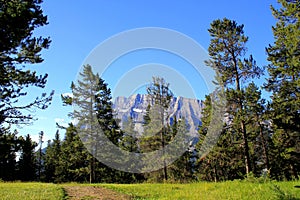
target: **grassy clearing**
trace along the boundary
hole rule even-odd
[[[4,183],[0,183],[0,199],[3,200],[55,200],[64,199],[64,193],[63,188],[59,186],[54,184],[40,183],[18,183],[2,182]]]
[[[25,200],[29,199],[46,200],[54,200],[65,199],[64,187],[74,187],[76,191],[80,191],[77,187],[93,187],[93,191],[85,191],[81,196],[88,195],[84,193],[93,193],[93,195],[100,197],[114,195],[115,199],[125,199],[124,195],[113,193],[108,192],[110,191],[97,190],[97,187],[103,187],[117,191],[120,193],[126,194],[135,199],[186,199],[190,200],[197,199],[206,199],[210,200],[221,199],[254,199],[258,200],[277,199],[286,200],[284,199],[296,200],[300,200],[300,188],[295,188],[296,185],[300,186],[300,181],[288,182],[270,182],[264,183],[240,181],[226,181],[228,182],[214,183],[209,183],[205,182],[186,184],[91,184],[78,184],[74,183],[58,185],[54,184],[38,183],[0,183],[0,200]]]
[[[232,182],[212,183],[208,183],[176,184],[100,184],[97,186],[102,186],[108,188],[127,194],[137,199],[196,199],[194,200],[203,199],[213,200],[218,199],[254,199],[258,200],[277,199],[294,199],[292,200],[300,199],[300,189],[293,186],[300,185],[300,182],[283,182],[261,183],[254,183],[239,181],[230,181]]]

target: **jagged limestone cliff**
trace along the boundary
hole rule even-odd
[[[150,97],[145,94],[137,94],[127,97],[117,97],[115,98],[113,107],[116,114],[116,118],[120,119],[121,121],[120,125],[122,126],[122,122],[130,117],[132,118],[135,125],[136,130],[142,132],[143,115],[145,115],[147,106],[151,104]],[[168,111],[169,118],[169,122],[171,125],[176,115],[176,119],[185,119],[189,129],[192,136],[196,136],[196,131],[198,127],[201,122],[201,114],[203,107],[203,102],[200,100],[181,97],[173,97],[170,104]]]

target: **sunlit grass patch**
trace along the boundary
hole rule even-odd
[[[82,187],[89,188],[86,186],[99,187],[103,187],[114,190],[119,192],[119,194],[106,192],[106,196],[111,194],[116,195],[121,198],[122,194],[126,194],[135,199],[160,199],[164,200],[175,199],[185,199],[190,200],[206,199],[210,200],[219,199],[254,199],[258,200],[275,199],[285,199],[300,200],[300,188],[296,188],[295,186],[300,186],[300,181],[282,182],[265,182],[267,183],[240,181],[236,180],[237,181],[229,181],[216,183],[204,182],[185,184],[152,184],[148,183],[138,184],[79,184],[75,183],[63,184],[31,183],[21,183],[17,182],[13,183],[0,183],[0,200],[25,200],[29,199],[36,200],[54,200],[65,199],[64,187]]]
[[[115,190],[130,195],[135,199],[196,199],[194,200],[203,199],[250,199],[262,200],[269,199],[300,199],[300,189],[293,187],[296,185],[300,185],[300,182],[278,182],[258,183],[254,183],[239,181],[225,181],[227,182],[215,183],[206,183],[208,182],[185,184],[100,184],[98,185]],[[273,189],[276,184],[284,194],[279,195],[278,191]]]
[[[29,183],[9,182],[4,182],[0,183],[0,199],[7,200],[25,200],[30,199],[35,200],[55,200],[64,199],[64,193],[63,189],[59,186],[54,184],[40,183]]]

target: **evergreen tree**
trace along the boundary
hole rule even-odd
[[[37,145],[30,137],[29,133],[25,138],[21,137],[20,136],[18,140],[20,141],[21,152],[20,157],[18,163],[18,169],[19,175],[18,179],[22,180],[23,181],[33,181],[36,179],[37,165],[35,154],[35,148]]]
[[[163,152],[163,157],[165,156],[164,149],[170,139],[170,137],[168,140],[169,132],[170,132],[168,126],[169,117],[167,111],[170,105],[171,99],[173,98],[173,94],[170,90],[169,87],[169,83],[166,82],[163,78],[159,77],[153,77],[153,81],[152,82],[147,88],[147,92],[150,97],[152,105],[153,105],[150,109],[150,127],[155,130],[159,134],[160,140],[160,147],[162,148]],[[168,177],[166,161],[164,159],[163,175],[164,181],[168,180]],[[161,127],[157,129],[156,125],[160,126]],[[151,116],[151,112],[153,113]]]
[[[282,8],[276,9],[272,6],[271,8],[274,16],[277,20],[276,26],[273,27],[273,31],[275,42],[267,48],[268,59],[271,63],[268,67],[268,71],[270,76],[265,86],[268,91],[272,92],[270,110],[270,118],[271,118],[274,131],[273,141],[274,143],[279,166],[277,172],[277,178],[284,178],[299,177],[300,171],[300,122],[300,100],[299,96],[300,92],[300,50],[299,52],[300,46],[300,2],[297,0],[278,0]]]
[[[51,182],[59,183],[66,182],[88,182],[89,178],[89,162],[90,156],[80,138],[76,128],[71,122],[68,127],[63,129],[67,130],[66,131],[65,136],[63,140],[60,139],[59,131],[56,132],[54,141],[49,140],[44,157],[44,181]]]
[[[191,146],[185,150],[187,151],[182,155],[173,163],[168,166],[168,170],[170,179],[176,182],[180,182],[182,183],[192,181],[194,178],[194,172],[195,168],[193,158],[193,152],[194,154],[193,147],[194,149],[193,144],[190,144]],[[187,140],[186,135],[186,134],[188,130],[187,125],[185,119],[177,119],[174,115],[173,122],[173,123],[170,128],[171,128],[170,133],[171,131],[170,137],[171,137],[170,141],[172,141],[175,136],[180,137],[180,140]]]
[[[57,130],[55,137],[52,141],[52,143],[50,139],[48,142],[44,157],[44,170],[45,168],[44,175],[44,181],[49,182],[62,182],[62,180],[59,176],[62,174],[59,171],[61,162],[60,160],[62,155],[61,150],[61,143],[62,143],[60,139],[59,131]]]
[[[0,3],[0,60],[0,126],[4,126],[4,123],[13,124],[25,124],[30,122],[33,118],[32,116],[25,113],[28,109],[38,108],[43,109],[47,108],[52,98],[53,92],[48,96],[44,93],[28,104],[20,104],[19,99],[27,95],[25,88],[29,86],[34,86],[40,88],[44,88],[47,78],[47,74],[43,75],[37,75],[35,71],[28,70],[24,70],[24,64],[30,64],[41,63],[43,60],[40,54],[41,50],[49,48],[50,38],[34,37],[33,30],[47,24],[47,17],[44,15],[40,5],[43,1],[39,0],[22,0],[13,2],[5,0],[1,0]]]
[[[120,142],[121,143],[121,147],[126,150],[130,152],[139,152],[137,134],[138,134],[136,130],[135,132],[135,126],[132,117],[128,117],[127,121],[124,121],[123,123],[123,127],[122,132],[123,130],[123,136]]]
[[[157,110],[158,106],[152,105],[149,103],[146,109],[146,113],[143,117],[143,134],[141,138],[140,137],[138,141],[139,151],[142,153],[147,153],[152,152],[158,150],[162,148],[161,139],[161,134],[158,130],[162,129],[161,122],[161,116]],[[149,169],[146,169],[144,166],[144,170],[149,171],[151,171],[143,174],[144,178],[149,182],[162,182],[164,179],[162,170],[153,171],[152,167],[151,165]],[[141,161],[148,163],[150,158],[146,157]],[[153,162],[153,166],[157,163]]]
[[[133,120],[131,116],[129,117],[128,117],[126,121],[123,121],[122,130],[122,135],[123,135],[120,141],[120,147],[126,151],[131,152],[139,153],[140,151],[139,145],[138,142],[138,133],[135,129],[135,125]],[[121,172],[119,171],[115,173],[118,173],[119,177],[117,177],[117,182],[120,183],[130,183],[139,181],[144,180],[144,178],[142,174],[137,174],[126,172]],[[123,163],[133,168],[139,165],[141,163],[136,163],[140,161],[137,157],[135,160],[136,162],[132,162],[132,159],[125,160],[124,158]]]
[[[211,125],[213,114],[213,107],[212,102],[213,94],[209,95],[206,95],[204,103],[204,108],[202,111],[202,123],[199,130],[199,141],[196,146],[196,148],[200,155],[196,164],[197,168],[197,172],[196,173],[199,180],[210,181],[218,181],[231,180],[239,178],[243,178],[243,174],[242,174],[244,166],[242,162],[243,158],[243,154],[241,154],[243,147],[239,144],[242,142],[236,142],[242,138],[236,133],[235,129],[231,128],[232,120],[232,116],[227,113],[225,117],[225,123],[222,131],[218,138],[217,142],[209,152],[210,153],[202,153],[201,150],[203,147],[205,139],[208,137],[208,130],[212,127]]]
[[[7,181],[21,180],[24,181],[31,181],[36,180],[37,165],[35,151],[36,143],[31,140],[30,135],[27,135],[25,138],[21,136],[17,137],[18,133],[16,130],[12,133],[8,131],[1,135],[0,136],[0,179]],[[17,159],[17,155],[19,155],[19,159]]]
[[[39,134],[39,149],[37,153],[38,165],[38,180],[40,181],[42,177],[43,169],[43,160],[44,154],[42,150],[43,148],[42,146],[44,141],[43,140],[44,133],[42,130]]]
[[[225,18],[222,20],[214,20],[211,24],[211,28],[208,30],[212,38],[208,51],[211,59],[207,61],[207,65],[215,69],[220,76],[220,78],[223,84],[227,89],[228,112],[234,116],[234,123],[231,127],[235,127],[237,134],[241,134],[244,151],[245,171],[247,175],[251,170],[251,165],[249,143],[248,135],[246,127],[245,116],[246,115],[243,102],[243,90],[242,83],[246,83],[251,78],[258,77],[262,74],[262,70],[257,65],[251,54],[249,58],[245,57],[246,48],[245,46],[249,38],[244,35],[243,25],[239,25],[234,21]]]
[[[0,179],[7,181],[11,181],[15,180],[16,176],[16,154],[19,150],[18,140],[17,136],[18,132],[16,130],[12,133],[8,131],[3,134],[0,134]]]
[[[265,99],[261,98],[261,92],[257,86],[252,82],[245,89],[244,93],[245,99],[244,103],[247,116],[246,120],[247,126],[249,130],[250,135],[249,139],[252,141],[253,149],[252,155],[253,159],[252,163],[254,170],[253,172],[260,176],[262,168],[257,165],[258,162],[263,164],[258,164],[268,171],[271,169],[270,162],[270,155],[271,138],[272,132],[270,128],[270,121],[267,115],[268,108],[267,108]]]
[[[146,113],[143,117],[143,137],[140,138],[139,143],[140,151],[144,153],[153,151],[158,150],[162,147],[161,132],[157,130],[160,130],[164,127],[160,124],[162,120],[160,112],[160,107],[156,105],[152,105],[152,106],[149,104],[146,109]]]
[[[107,155],[103,155],[105,145],[102,144],[101,137],[102,133],[113,143],[119,147],[119,143],[122,138],[122,132],[120,131],[116,121],[113,117],[113,112],[111,98],[111,92],[104,80],[100,78],[98,74],[94,74],[90,65],[85,65],[82,72],[80,72],[79,79],[76,84],[72,83],[71,88],[73,93],[73,97],[63,97],[64,104],[71,104],[76,108],[71,116],[78,121],[77,125],[77,130],[81,137],[85,145],[92,155],[90,158],[90,182],[94,182],[96,178],[96,170],[100,173],[103,170],[108,170],[107,167],[103,165],[99,166],[99,164],[96,160],[97,155],[108,156],[109,158],[111,152],[107,152]],[[107,169],[96,169],[97,166],[101,168],[105,168]],[[109,177],[109,172],[106,172]]]
[[[88,182],[90,173],[89,168],[89,160],[91,160],[91,155],[87,151],[77,131],[77,128],[73,124],[69,124],[69,126],[66,130],[66,134],[64,139],[61,145],[61,153],[60,160],[57,173],[61,178],[61,182],[69,182],[73,181],[78,182]]]

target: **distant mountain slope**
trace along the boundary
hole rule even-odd
[[[138,130],[142,130],[143,115],[145,115],[147,106],[150,102],[150,97],[145,94],[137,94],[127,97],[116,97],[114,102],[113,107],[116,113],[116,118],[121,119],[121,127],[123,121],[128,119],[130,115],[135,123],[135,128]],[[201,114],[203,107],[203,102],[199,100],[195,99],[191,99],[182,97],[173,97],[171,101],[170,106],[168,112],[170,116],[170,123],[173,122],[175,115],[177,119],[184,118],[188,125],[192,136],[196,136],[196,131],[198,127],[201,123],[201,119],[202,115]]]

